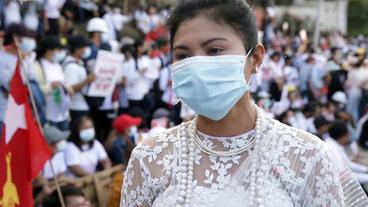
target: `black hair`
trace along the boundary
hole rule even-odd
[[[67,199],[66,198],[70,196],[85,196],[82,191],[82,190],[76,187],[72,186],[65,186],[61,188],[61,189],[65,204],[67,201]],[[61,207],[61,203],[59,199],[59,197],[56,191],[53,192],[55,193],[53,193],[44,200],[42,206],[45,207]]]
[[[81,151],[82,149],[82,142],[80,138],[80,133],[79,135],[81,124],[85,121],[91,121],[93,124],[93,121],[91,117],[87,116],[83,116],[79,118],[73,121],[72,120],[71,133],[69,139],[72,143],[74,143]],[[94,140],[88,142],[89,146],[91,148],[92,148],[94,144]]]
[[[348,134],[348,128],[346,122],[339,120],[332,123],[329,129],[329,133],[330,137],[334,139],[334,140],[338,140],[343,136]]]
[[[6,28],[4,32],[5,32],[3,45],[9,45],[14,43],[14,36],[18,36],[22,37],[26,36],[27,37],[35,37],[36,35],[32,32],[27,29],[23,24],[17,24],[13,23],[15,24],[11,24],[7,27]]]
[[[170,30],[170,35],[171,39],[170,42],[173,46],[173,40],[178,29],[181,24],[186,21],[194,18],[204,12],[211,18],[220,24],[223,23],[230,25],[234,30],[240,34],[244,44],[246,50],[248,51],[252,48],[255,47],[258,42],[258,33],[254,14],[252,10],[248,4],[245,0],[179,0],[176,4],[168,20],[168,26]]]

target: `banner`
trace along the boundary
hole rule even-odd
[[[114,53],[108,51],[100,50],[98,53],[96,62],[94,72],[96,76],[96,80],[91,84],[88,92],[88,96],[95,97],[104,97],[111,96],[118,80],[121,75],[121,70],[124,57],[122,54]]]

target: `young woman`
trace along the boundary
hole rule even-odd
[[[144,140],[133,152],[126,171],[120,207],[130,206],[199,206],[203,207],[226,206],[236,207],[245,206],[289,207],[294,206],[368,206],[367,198],[357,182],[353,179],[350,171],[336,167],[322,142],[317,138],[307,133],[287,126],[265,116],[263,112],[252,103],[249,91],[249,83],[261,64],[264,56],[264,47],[258,43],[257,31],[254,16],[250,8],[244,0],[188,0],[178,1],[169,21],[174,61],[172,72],[174,90],[177,96],[197,113],[197,117],[156,137]]]
[[[38,61],[35,62],[33,67],[36,78],[45,97],[46,101],[46,118],[49,124],[58,128],[63,131],[69,130],[69,121],[70,117],[69,113],[70,99],[69,92],[72,90],[64,85],[65,79],[65,75],[62,67],[60,63],[65,59],[66,52],[62,50],[62,46],[60,41],[58,37],[54,36],[47,36],[42,39],[38,53]]]
[[[103,169],[107,169],[111,167],[111,163],[109,159],[105,150],[100,142],[95,139],[95,131],[92,119],[86,116],[83,116],[75,122],[72,128],[72,132],[70,141],[67,146],[64,152],[69,174],[70,174],[76,177],[82,177],[96,172],[99,163]]]

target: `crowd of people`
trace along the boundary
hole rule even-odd
[[[1,24],[0,51],[0,130],[4,127],[4,119],[9,91],[9,83],[15,70],[18,58],[22,59],[21,66],[30,84],[37,107],[37,114],[44,128],[44,134],[54,154],[50,161],[55,167],[56,176],[67,183],[73,184],[75,178],[83,177],[118,164],[127,164],[131,152],[141,140],[159,133],[167,128],[192,119],[196,115],[189,107],[180,102],[171,88],[171,59],[169,34],[165,26],[168,8],[159,8],[151,4],[146,10],[139,8],[128,14],[123,14],[118,6],[107,4],[95,4],[88,1],[80,1],[78,5],[74,1],[46,0],[44,5],[36,1],[22,5],[16,1],[9,0],[0,3]],[[346,37],[337,32],[323,34],[318,46],[313,46],[304,36],[294,36],[278,28],[272,21],[266,19],[263,27],[259,28],[263,36],[262,40],[267,48],[267,58],[251,82],[251,91],[255,102],[269,115],[284,123],[314,134],[325,141],[341,165],[349,166],[362,185],[368,183],[368,59],[367,55],[368,38],[363,36]],[[120,75],[113,94],[105,98],[88,97],[89,85],[98,78],[94,73],[94,67],[99,49],[125,55]],[[55,176],[47,162],[38,180],[42,187],[41,191],[49,192],[48,181]],[[137,35],[125,35],[126,28],[132,29]],[[46,203],[55,195],[51,194],[51,198],[45,199],[44,206],[55,206]]]

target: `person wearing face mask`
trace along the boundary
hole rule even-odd
[[[6,110],[9,91],[10,81],[14,73],[18,59],[18,48],[23,59],[24,59],[30,55],[36,47],[36,42],[34,39],[34,34],[28,30],[21,24],[12,24],[6,28],[5,32],[3,45],[4,49],[0,51],[0,67],[1,65],[0,74],[0,132],[1,130]],[[22,66],[22,70],[26,73],[29,79],[33,79],[33,74],[31,68],[31,61],[24,61]]]
[[[343,167],[348,166],[353,172],[354,176],[358,179],[359,183],[364,184],[368,184],[368,167],[354,162],[349,158],[344,148],[345,146],[349,146],[351,143],[351,139],[346,122],[342,121],[336,121],[331,124],[329,131],[329,137],[327,137],[325,141],[329,151],[336,161],[336,163],[339,167]]]
[[[70,98],[69,93],[71,93],[73,89],[68,88],[64,85],[65,79],[65,75],[60,63],[65,59],[66,53],[58,37],[54,36],[45,36],[39,44],[40,46],[37,51],[37,61],[33,64],[33,69],[36,76],[36,79],[39,84],[41,89],[44,94],[46,102],[46,118],[49,124],[58,128],[61,130],[69,130],[69,112]]]
[[[104,50],[111,51],[111,47],[109,43],[109,38],[108,33],[109,31],[106,23],[104,19],[96,17],[90,20],[87,25],[86,31],[88,32],[89,38],[92,42],[91,47],[91,55],[86,60],[96,59],[97,58],[97,54],[99,49]]]
[[[49,125],[45,125],[43,129],[44,135],[48,143],[50,148],[53,152],[51,159],[46,162],[43,168],[38,177],[34,182],[34,186],[40,186],[34,188],[35,196],[35,207],[43,201],[46,196],[52,193],[50,182],[53,182],[55,177],[56,177],[61,185],[70,184],[74,184],[75,180],[73,178],[66,176],[67,168],[63,151],[66,149],[67,141],[68,138],[71,132],[67,131],[62,131],[55,127]],[[51,165],[52,163],[53,171]]]
[[[70,139],[64,152],[67,166],[68,166],[68,174],[77,177],[81,177],[96,173],[98,164],[100,164],[103,169],[107,169],[111,167],[111,163],[104,148],[100,142],[96,140],[95,134],[95,130],[93,122],[91,118],[83,116],[73,123],[72,129],[72,133]]]
[[[55,177],[51,169],[50,162],[53,164],[54,172],[55,170],[55,175],[64,182],[72,183],[74,179],[66,177],[67,168],[64,153],[65,149],[66,151],[67,144],[67,140],[70,136],[70,132],[68,131],[62,131],[55,127],[48,125],[46,125],[43,129],[44,135],[47,140],[48,143],[53,152],[53,156],[50,160],[46,162],[42,171],[41,170],[41,175],[48,180],[50,180]]]
[[[129,115],[123,114],[116,118],[113,123],[113,128],[115,132],[115,139],[112,143],[110,153],[109,152],[113,164],[122,164],[127,165],[132,151],[136,144],[135,137],[138,136],[137,128],[142,122],[142,118],[135,118]]]
[[[104,19],[95,17],[90,20],[87,25],[87,30],[91,44],[90,49],[91,47],[91,54],[88,58],[84,59],[86,61],[88,70],[93,71],[94,69],[99,49],[101,50],[111,51],[111,47],[109,43],[108,28]],[[114,113],[112,95],[104,97],[100,98],[102,101],[101,105],[94,107],[90,107],[91,115],[93,119],[96,126],[96,134],[104,140],[108,135],[111,130],[112,121],[114,120],[109,117]]]
[[[84,96],[88,92],[88,88],[89,84],[93,82],[96,78],[93,72],[88,72],[84,63],[82,59],[90,56],[91,54],[90,43],[87,38],[81,35],[76,35],[68,38],[69,54],[63,62],[63,66],[65,75],[65,80],[64,84],[68,87],[71,88],[73,93],[71,97],[70,112],[72,122],[85,115],[88,115],[90,109],[88,104]]]
[[[249,91],[253,75],[258,72],[263,60],[265,49],[258,41],[258,34],[254,15],[251,8],[245,0],[188,0],[177,1],[168,21],[174,62],[171,68],[174,92],[178,98],[196,112],[196,116],[191,120],[155,136],[143,140],[133,151],[125,172],[120,207],[151,206],[162,206],[241,207],[246,206],[259,207],[328,206],[363,207],[368,205],[368,198],[348,169],[336,166],[325,145],[320,139],[308,133],[283,124],[266,116],[262,110],[254,104]]]

